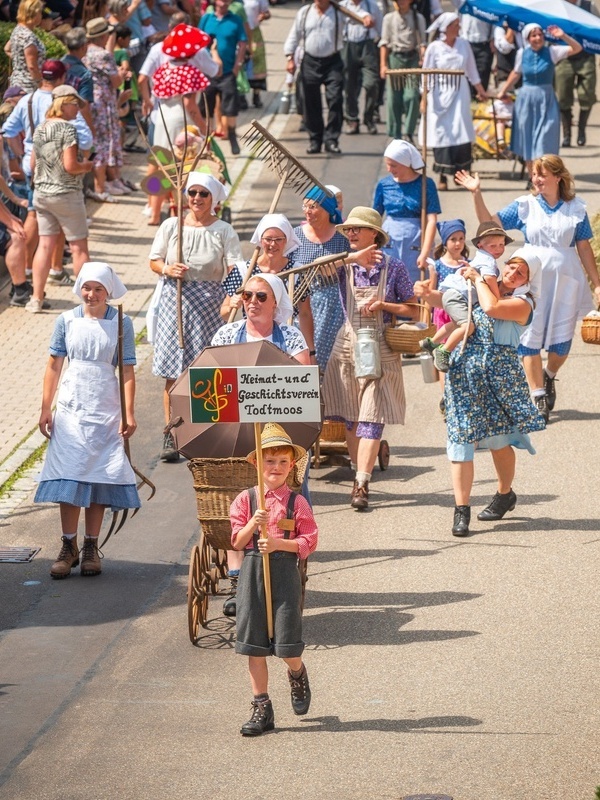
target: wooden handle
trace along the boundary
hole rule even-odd
[[[265,595],[266,612],[268,635],[270,640],[274,638],[273,616],[270,571],[270,561],[268,553],[264,553],[262,557],[263,565],[263,572]],[[260,423],[255,423],[254,428],[255,434],[256,464],[259,493],[259,506],[260,510],[265,510],[265,496],[263,478],[263,459],[261,437],[261,427]],[[268,538],[267,525],[263,524],[261,527],[261,538],[264,539]]]

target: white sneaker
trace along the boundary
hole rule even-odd
[[[38,300],[32,297],[26,305],[25,304],[25,309],[31,313],[37,314],[38,313],[43,313],[42,301]]]
[[[147,216],[145,217],[150,217],[152,213],[150,206],[148,204],[141,210],[142,215]]]
[[[116,196],[121,196],[125,194],[123,190],[116,181],[107,181],[105,185],[106,185],[106,189],[111,195]]]
[[[132,189],[130,189],[126,184],[125,185],[121,179],[118,179],[112,182],[112,183],[120,188],[123,192],[123,193],[127,195],[132,194]]]
[[[87,197],[97,202],[118,203],[118,199],[107,192],[99,192],[88,190]]]

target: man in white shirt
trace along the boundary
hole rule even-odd
[[[327,152],[334,154],[342,154],[338,142],[343,122],[343,97],[344,67],[341,55],[345,17],[331,5],[330,0],[315,0],[312,4],[302,7],[299,11],[284,46],[287,62],[287,72],[295,74],[299,60],[299,77],[303,90],[303,120],[310,139],[307,154],[320,153],[323,143]],[[325,86],[326,100],[328,111],[327,123],[324,125],[320,86]]]

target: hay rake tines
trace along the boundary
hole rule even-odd
[[[257,120],[252,120],[250,128],[242,137],[244,143],[250,150],[253,158],[263,161],[280,179],[285,181],[285,186],[291,188],[298,194],[303,193],[316,186],[323,191],[326,195],[331,197],[332,193],[313,175],[309,172],[303,164],[294,156],[271,134]]]
[[[280,274],[282,278],[290,277],[288,284],[288,291],[293,303],[299,303],[304,299],[311,289],[335,286],[339,283],[337,272],[339,266],[343,265],[348,257],[348,251],[324,256],[306,265],[302,265]]]
[[[419,69],[420,68],[408,68],[404,69],[399,69],[387,70],[386,73],[390,78],[391,85],[394,90],[401,90],[406,87],[417,88],[424,84],[429,92],[437,85],[441,88],[450,88],[458,91],[460,83],[460,79],[464,74],[463,70]]]

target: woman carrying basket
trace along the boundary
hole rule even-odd
[[[393,258],[385,257],[379,249],[387,244],[388,236],[383,229],[380,213],[368,207],[355,207],[344,224],[337,228],[347,238],[351,251],[361,251],[371,246],[372,250],[367,257],[361,256],[364,266],[352,262],[339,269],[341,301],[346,321],[337,335],[325,374],[323,389],[326,417],[344,420],[346,428],[346,438],[351,461],[357,471],[351,496],[351,507],[362,511],[368,507],[370,479],[385,424],[404,424],[405,400],[400,355],[389,348],[383,337],[384,325],[390,322],[392,314],[413,318],[418,310],[407,304],[416,303],[413,287],[404,264]],[[381,378],[363,378],[356,375],[354,349],[358,329],[369,326],[377,329],[380,352]]]

